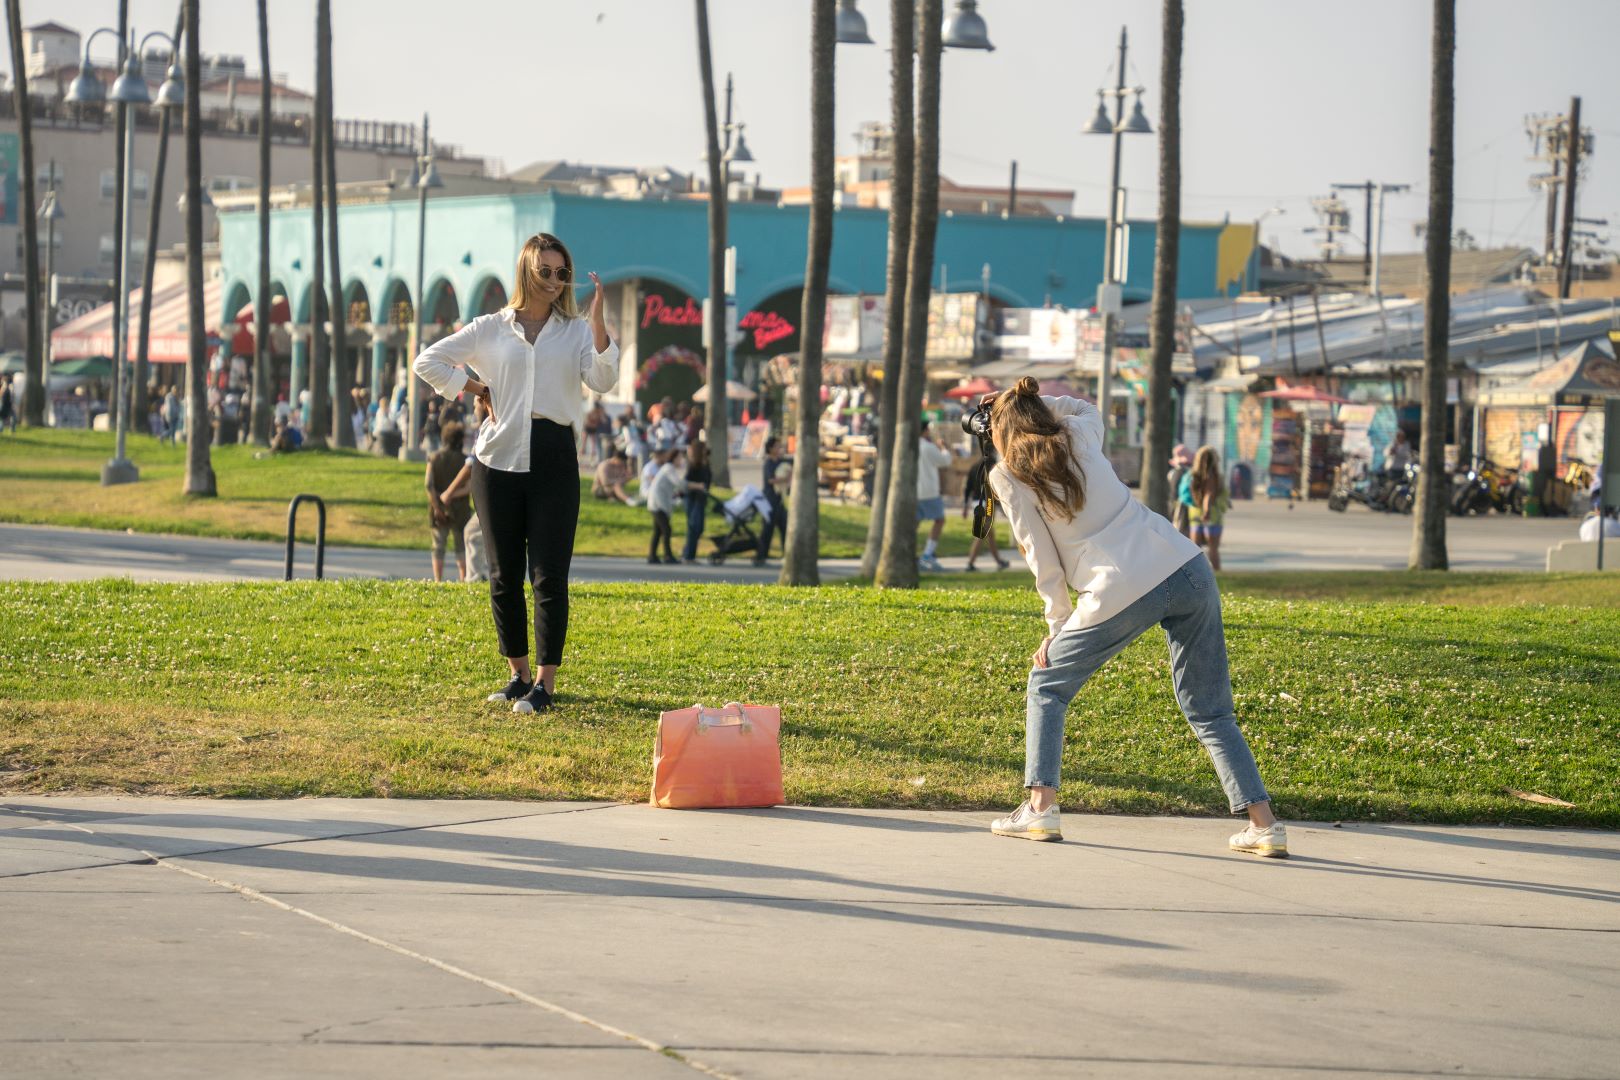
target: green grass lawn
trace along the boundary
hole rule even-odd
[[[162,446],[152,436],[129,436],[128,455],[142,470],[137,484],[105,488],[100,485],[100,466],[113,455],[111,433],[21,428],[15,435],[0,436],[0,521],[276,541],[285,537],[287,506],[293,495],[306,492],[321,496],[327,505],[329,543],[420,549],[430,546],[422,466],[350,451],[311,451],[257,458],[255,448],[242,445],[212,449],[219,497],[205,500],[183,495],[184,447]],[[651,528],[647,511],[593,499],[584,480],[576,552],[583,555],[645,556]],[[821,554],[827,558],[860,557],[868,519],[865,507],[826,503],[821,511]],[[965,554],[971,541],[968,521],[952,517],[942,543],[943,554]],[[300,515],[301,536],[313,540],[314,514],[308,507]]]
[[[700,585],[579,585],[574,590],[574,622],[558,711],[522,719],[481,699],[503,680],[482,589],[401,582],[147,585],[108,581],[78,584],[0,583],[0,793],[102,790],[224,796],[314,795],[642,800],[659,710],[736,699],[782,705],[787,796],[794,803],[913,807],[1009,807],[1017,800],[1023,753],[1023,688],[1028,659],[1042,632],[1038,600],[1029,587],[907,592]],[[1282,813],[1291,817],[1620,826],[1619,611],[1558,605],[1482,605],[1257,598],[1234,590],[1226,608],[1239,715]],[[1063,802],[1076,811],[1215,814],[1225,809],[1212,769],[1175,709],[1163,642],[1150,634],[1103,670],[1070,710]],[[1533,792],[1574,803],[1571,808],[1526,803],[1510,792]]]

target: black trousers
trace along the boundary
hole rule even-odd
[[[771,507],[770,521],[761,525],[756,557],[762,559],[768,557],[772,543],[773,532],[780,537],[785,558],[785,540],[787,531],[788,513],[784,500],[773,490],[767,493],[767,499]]]
[[[531,421],[530,471],[524,473],[496,470],[475,459],[472,474],[473,494],[490,553],[490,598],[499,647],[503,657],[528,656],[528,619],[525,607],[524,578],[529,576],[535,596],[533,626],[540,665],[560,665],[566,639],[569,609],[568,577],[578,520],[580,491],[577,455],[572,429],[537,417]]]
[[[652,537],[649,549],[649,559],[658,558],[658,549],[662,542],[664,560],[672,559],[671,543],[672,535],[672,522],[668,513],[660,510],[652,511],[653,529]]]

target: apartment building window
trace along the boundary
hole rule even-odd
[[[25,248],[22,230],[18,229],[15,240],[16,259],[18,263],[23,263],[25,259]],[[50,246],[55,252],[60,253],[64,245],[64,233],[59,228],[50,238],[51,242]],[[46,230],[41,228],[38,235],[41,262],[43,266],[45,259],[45,248],[47,237]]]
[[[131,178],[131,197],[135,200],[144,200],[149,197],[150,181],[149,175],[145,170],[134,169]],[[104,169],[100,175],[101,196],[105,200],[112,200],[116,194],[116,172],[112,169]]]
[[[99,256],[102,266],[111,269],[115,264],[119,248],[116,239],[112,233],[101,234],[99,245]],[[131,237],[130,254],[131,264],[144,260],[147,249],[146,239],[142,236]]]

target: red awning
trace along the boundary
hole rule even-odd
[[[272,325],[289,323],[291,320],[289,305],[286,296],[274,296],[272,302],[271,321]],[[235,318],[236,323],[251,323],[255,320],[254,305],[251,301],[240,309]]]
[[[181,282],[155,290],[152,303],[152,328],[149,344],[149,360],[162,363],[185,363],[189,354],[189,304],[186,284]],[[116,304],[109,302],[57,328],[50,336],[53,360],[114,355]],[[204,284],[204,305],[207,325],[213,338],[222,320],[223,283],[216,279]],[[130,295],[130,320],[127,358],[135,359],[139,335],[141,290],[134,289]]]
[[[1259,397],[1287,401],[1337,404],[1348,403],[1349,399],[1327,393],[1313,386],[1284,386],[1277,389],[1261,393]]]
[[[975,399],[982,398],[984,395],[997,392],[999,388],[984,377],[975,377],[970,380],[945,392],[944,396],[948,398]]]

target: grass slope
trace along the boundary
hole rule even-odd
[[[205,500],[182,495],[185,447],[160,445],[152,436],[129,435],[127,455],[141,467],[140,483],[103,488],[99,469],[114,451],[111,433],[21,428],[16,434],[0,436],[0,521],[275,541],[285,538],[287,506],[294,494],[319,494],[327,504],[329,543],[425,550],[429,545],[422,466],[350,451],[312,451],[256,458],[254,447],[239,445],[212,449],[220,497]],[[647,511],[594,500],[582,479],[581,515],[575,549],[581,555],[645,556],[651,528]],[[821,507],[821,552],[826,559],[860,557],[868,519],[864,507],[831,504]],[[968,523],[958,516],[949,521],[941,551],[964,555],[971,540]],[[314,539],[314,514],[308,507],[300,516],[301,537]]]
[[[645,799],[656,716],[664,708],[734,699],[783,705],[787,795],[792,802],[865,806],[1008,807],[1016,800],[1023,759],[1023,675],[1041,630],[1037,597],[1027,588],[911,592],[648,584],[577,586],[562,709],[541,719],[519,719],[481,699],[501,678],[482,590],[402,582],[153,585],[0,583],[0,791],[114,790],[192,794]],[[1620,669],[1620,612],[1552,606],[1495,607],[1232,598],[1226,607],[1239,715],[1282,812],[1295,817],[1620,825],[1620,734],[1614,672]],[[1071,709],[1063,800],[1070,809],[1137,813],[1223,813],[1214,773],[1174,707],[1163,641],[1150,634],[1103,670]],[[1571,809],[1521,802],[1513,789],[1567,799]]]

